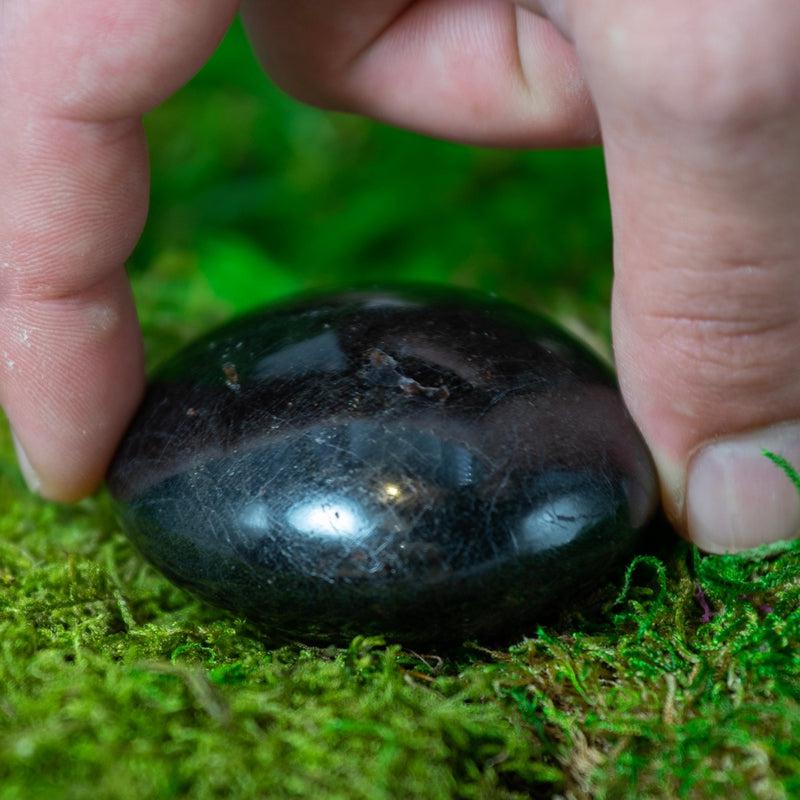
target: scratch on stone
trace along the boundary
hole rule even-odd
[[[236,392],[240,391],[240,379],[235,365],[231,362],[227,362],[222,365],[222,369],[226,382],[227,387]]]
[[[362,375],[368,378],[371,382],[386,386],[397,386],[406,396],[423,396],[443,402],[447,401],[450,396],[450,391],[446,385],[434,386],[424,386],[414,379],[404,375],[397,360],[390,355],[377,348],[373,348],[368,354],[369,366],[362,371]]]

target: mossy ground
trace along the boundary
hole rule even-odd
[[[52,798],[420,798],[610,797],[792,798],[800,795],[800,544],[776,546],[738,557],[703,557],[673,537],[655,531],[654,554],[637,558],[619,578],[544,626],[532,619],[529,637],[507,649],[487,650],[474,643],[446,656],[413,653],[375,640],[356,640],[346,649],[273,648],[268,634],[192,600],[144,564],[121,534],[105,494],[66,508],[28,496],[14,468],[7,428],[0,426],[0,799]],[[303,109],[275,93],[256,72],[237,27],[202,76],[148,121],[153,147],[153,217],[131,266],[151,358],[157,361],[190,337],[236,310],[309,285],[385,275],[476,285],[583,322],[607,341],[606,305],[610,283],[608,214],[598,153],[498,154],[439,144],[358,121]]]

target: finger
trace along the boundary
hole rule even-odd
[[[648,7],[617,2],[591,6],[626,7],[626,16],[589,27],[575,5],[573,33],[598,110],[605,146],[615,232],[615,274],[613,323],[618,373],[627,404],[649,443],[659,469],[667,511],[683,533],[708,552],[725,552],[800,535],[800,499],[788,477],[762,454],[769,449],[800,466],[800,227],[796,224],[800,197],[800,72],[795,55],[800,13],[786,14],[772,27],[754,3],[740,3],[715,17],[699,14],[696,4],[660,4],[660,14]]]
[[[550,20],[559,31],[568,41],[572,41],[571,20],[572,4],[565,0],[519,0],[520,5]]]
[[[4,3],[0,17],[0,186],[0,402],[9,418],[28,482],[48,498],[73,501],[91,491],[102,478],[111,454],[139,399],[143,381],[142,353],[136,317],[123,266],[139,235],[147,205],[147,158],[139,116],[184,82],[207,58],[226,28],[236,4],[225,1],[73,2],[68,5],[52,0]]]
[[[320,106],[365,114],[389,123],[439,137],[474,143],[511,146],[583,145],[597,140],[597,121],[572,48],[548,20],[506,0],[381,0],[340,0],[322,5],[311,0],[249,0],[242,10],[256,48],[268,72],[283,88],[301,99]]]

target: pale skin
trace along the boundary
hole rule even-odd
[[[612,314],[616,364],[625,400],[657,461],[666,511],[679,531],[709,551],[723,552],[800,534],[800,503],[784,475],[756,453],[765,445],[800,464],[800,388],[800,26],[800,4],[771,0],[466,0],[249,0],[241,10],[267,72],[287,91],[314,105],[362,114],[438,137],[488,145],[534,148],[604,142],[613,215],[615,278]],[[123,266],[146,221],[148,166],[141,117],[185,83],[211,55],[240,5],[234,0],[0,0],[0,403],[9,419],[29,484],[47,498],[72,502],[95,490],[142,393],[144,378],[140,333]]]

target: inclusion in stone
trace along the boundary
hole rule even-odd
[[[578,602],[636,549],[656,505],[656,477],[643,441],[625,409],[611,371],[591,353],[549,321],[502,302],[464,291],[411,288],[306,297],[245,315],[188,346],[155,374],[141,407],[114,460],[107,479],[127,533],[144,555],[170,579],[210,602],[259,623],[279,638],[341,642],[358,633],[384,634],[407,643],[433,643],[530,631],[551,607]]]

